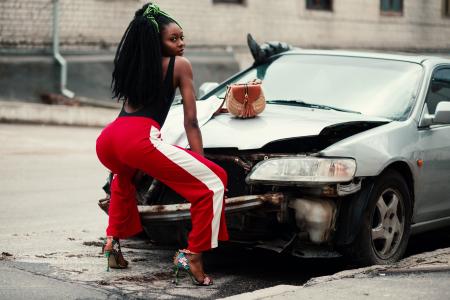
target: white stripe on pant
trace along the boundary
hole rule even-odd
[[[211,248],[214,248],[218,246],[218,238],[223,202],[225,188],[221,180],[212,170],[185,151],[174,146],[163,142],[160,137],[160,133],[157,128],[152,126],[150,133],[150,140],[159,152],[165,156],[175,164],[179,166],[198,180],[207,186],[208,189],[213,192],[213,217],[211,225],[211,230],[212,234],[211,239]]]

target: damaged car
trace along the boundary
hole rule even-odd
[[[410,235],[450,224],[450,60],[442,58],[406,55],[337,51],[291,49],[268,57],[220,84],[205,84],[203,90],[213,87],[197,101],[198,117],[203,137],[205,156],[225,169],[229,179],[226,203],[226,216],[231,241],[249,247],[257,247],[304,257],[316,257],[344,255],[362,265],[391,263],[400,259],[405,251]],[[163,243],[185,243],[190,224],[189,203],[163,184],[146,175],[136,179],[138,205],[145,231],[152,240]],[[266,103],[265,111],[253,119],[238,119],[227,113],[214,114],[222,104],[228,84],[244,83],[254,79],[262,80]],[[183,147],[189,147],[183,128],[183,105],[174,104],[161,133],[165,141]],[[108,197],[99,203],[107,212]]]

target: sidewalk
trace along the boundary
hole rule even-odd
[[[340,272],[330,276],[318,277],[312,279],[302,286],[296,286],[282,285],[229,297],[223,299],[232,300],[279,299],[293,300],[298,299],[308,299],[315,300],[328,299],[345,300],[350,299],[354,300],[361,299],[422,299],[433,300],[450,299],[450,247],[434,251],[423,253],[406,258],[393,265],[387,266],[374,266]]]
[[[2,262],[0,265],[0,299],[40,299],[44,300],[57,299],[123,299],[121,295],[116,295],[104,290],[74,282],[68,282],[30,273],[22,270],[7,263]]]
[[[53,105],[26,102],[12,101],[4,101],[0,100],[0,123],[22,123],[58,125],[80,126],[99,127],[103,127],[114,119],[118,114],[120,109],[116,108],[112,109],[86,106],[75,106]]]

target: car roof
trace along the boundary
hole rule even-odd
[[[403,61],[415,63],[422,64],[426,62],[433,64],[450,63],[450,55],[448,58],[436,56],[426,55],[421,55],[405,53],[390,53],[372,52],[358,51],[336,50],[317,50],[296,48],[295,49],[282,53],[282,55],[297,54],[323,55],[338,56],[356,57],[371,58],[385,59],[392,60]]]

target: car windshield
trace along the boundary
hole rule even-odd
[[[242,83],[259,77],[263,82],[263,88],[267,102],[276,104],[312,107],[320,109],[331,109],[397,120],[402,120],[407,118],[414,104],[423,71],[421,65],[409,62],[383,59],[319,55],[297,55],[284,55],[269,63],[252,68],[236,77],[226,84],[235,82]],[[225,97],[226,85],[216,90],[215,95],[221,98]]]

